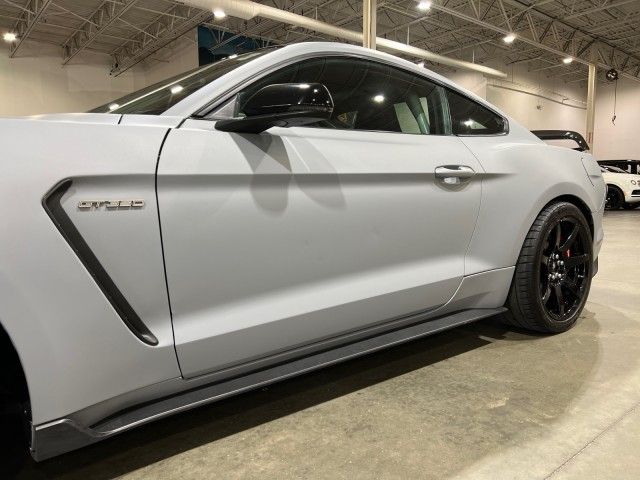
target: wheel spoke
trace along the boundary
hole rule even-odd
[[[578,256],[569,257],[564,260],[565,266],[568,269],[584,264],[589,260],[589,255],[583,254],[585,255],[576,255]]]
[[[546,306],[547,303],[551,295],[551,288],[548,284],[543,295],[542,296],[542,304]]]
[[[555,246],[558,247],[561,245],[561,222],[559,222],[556,227],[555,238]]]
[[[565,298],[561,288],[560,284],[556,284],[554,287],[554,291],[559,310],[560,315],[564,317],[565,311]]]
[[[561,252],[565,252],[569,250],[577,238],[579,234],[580,230],[580,226],[577,224],[575,224],[573,229],[569,236],[565,241],[559,248]]]
[[[564,285],[577,299],[581,299],[582,295],[582,289],[578,288],[578,286],[576,282],[565,282]]]

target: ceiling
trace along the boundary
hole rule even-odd
[[[530,71],[539,71],[550,77],[560,77],[569,83],[586,80],[588,61],[596,62],[602,70],[614,67],[626,77],[640,81],[640,0],[434,0],[429,11],[419,11],[415,0],[378,0],[377,35],[403,42],[444,55],[480,63],[500,62],[509,65],[524,63]],[[260,18],[247,21],[229,17],[217,22],[210,12],[187,6],[175,0],[0,0],[0,31],[14,31],[20,35],[9,52],[13,56],[20,56],[22,41],[29,39],[61,46],[61,63],[72,62],[81,51],[96,51],[113,56],[114,75],[125,71],[200,24],[206,25],[277,44],[331,38],[311,31]],[[260,2],[350,29],[362,31],[362,2],[358,0],[267,0]],[[502,39],[509,31],[516,34],[515,42],[507,45]],[[569,67],[561,62],[567,55],[576,59]]]

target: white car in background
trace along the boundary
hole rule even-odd
[[[607,185],[606,209],[617,210],[621,208],[630,209],[634,209],[640,206],[640,175],[632,174],[618,167],[607,165],[600,165],[604,180]]]
[[[93,113],[49,115],[22,119],[0,119],[0,139],[3,149],[0,180],[0,326],[2,433],[16,443],[24,421],[33,457],[40,460],[87,445],[159,418],[331,364],[496,314],[513,325],[548,333],[564,332],[575,324],[586,302],[601,245],[605,186],[598,164],[590,154],[548,145],[492,105],[433,72],[385,53],[337,43],[302,43],[230,57],[111,102]]]

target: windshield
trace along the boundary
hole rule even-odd
[[[269,52],[271,48],[239,55],[233,55],[206,66],[189,71],[150,86],[96,108],[89,112],[93,113],[143,114],[150,115],[158,115],[163,113],[183,99],[225,74],[248,62]]]
[[[614,173],[628,173],[628,172],[620,168],[612,166],[608,166],[604,167],[606,170]]]

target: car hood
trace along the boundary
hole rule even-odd
[[[121,118],[121,114],[91,113],[60,113],[56,114],[48,114],[36,115],[28,117],[27,118],[36,120],[58,122],[104,124],[118,124]]]
[[[636,181],[640,186],[640,175],[632,174],[628,173],[608,172],[603,172],[603,177],[608,180],[613,181],[621,182]]]
[[[56,122],[69,123],[80,123],[103,124],[110,124],[114,125],[118,124],[122,116],[123,115],[117,114],[93,113],[59,113],[55,114],[46,114],[18,117],[11,117],[9,118],[24,120],[32,120]]]

